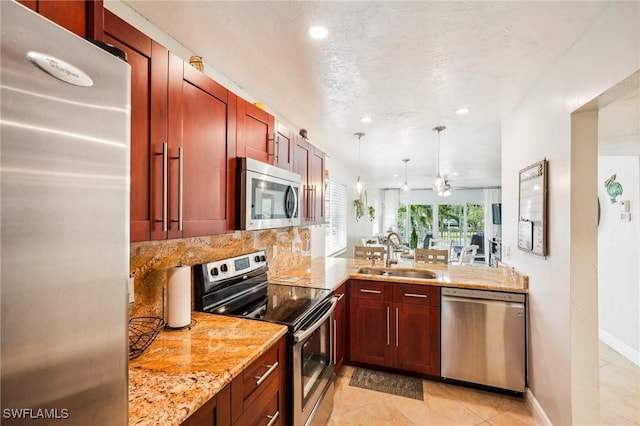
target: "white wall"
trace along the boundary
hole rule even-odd
[[[638,263],[640,256],[640,160],[638,156],[600,156],[598,162],[598,195],[601,206],[601,217],[598,229],[598,263],[599,317],[600,339],[635,363],[640,366],[640,269]],[[623,185],[623,193],[616,203],[611,203],[603,182],[615,173],[617,181]],[[621,221],[620,200],[629,200],[631,208],[631,221]]]
[[[364,215],[357,223],[355,219],[355,208],[352,202],[358,198],[355,186],[357,175],[355,170],[346,167],[339,161],[329,157],[326,162],[326,167],[329,171],[330,178],[335,180],[340,183],[346,185],[347,215],[347,250],[337,256],[343,257],[353,257],[353,245],[361,245],[361,238],[377,234],[382,220],[382,212],[380,196],[380,192],[378,188],[373,186],[369,183],[369,175],[360,174],[365,184],[366,196],[367,204],[375,207],[376,211],[374,222],[370,222],[366,206]]]
[[[548,418],[555,425],[586,425],[599,423],[598,390],[597,318],[596,236],[595,230],[597,150],[596,137],[588,138],[582,147],[581,141],[572,139],[572,123],[593,127],[594,117],[572,117],[572,112],[637,70],[640,63],[640,2],[613,2],[581,39],[557,61],[537,83],[512,113],[502,121],[502,140],[503,260],[530,276],[529,388]],[[548,258],[544,258],[517,250],[518,178],[519,170],[546,157],[549,161]],[[593,241],[584,243],[573,223],[580,224],[580,217],[593,224],[593,230],[585,228],[583,235],[593,233]],[[581,258],[592,264],[579,273],[576,268]]]

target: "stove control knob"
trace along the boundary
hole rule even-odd
[[[260,258],[261,261],[264,262],[266,261],[266,257],[263,255],[261,255]]]
[[[217,276],[219,274],[218,269],[219,268],[215,267],[211,269],[211,275],[213,276]]]
[[[257,262],[260,262],[261,260],[260,256],[258,255],[256,255],[254,259],[256,263]]]
[[[222,264],[220,268],[221,272],[225,273],[226,272],[228,271],[228,267],[227,264]]]

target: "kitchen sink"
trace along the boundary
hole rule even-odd
[[[404,269],[380,268],[359,268],[356,272],[360,274],[383,276],[396,277],[410,278],[421,279],[435,279],[436,275],[434,272],[426,270]]]

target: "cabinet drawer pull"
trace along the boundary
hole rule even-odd
[[[344,297],[344,293],[342,294],[337,294],[333,296],[337,296],[337,300],[338,302]]]
[[[360,288],[360,292],[363,293],[379,294],[382,292],[378,290],[361,289]]]
[[[271,365],[266,365],[267,368],[268,366],[268,370],[261,376],[253,376],[256,380],[256,386],[260,386],[267,378],[279,365],[278,361]]]
[[[277,412],[275,414],[271,416],[267,415],[266,417],[270,420],[269,421],[266,426],[272,426],[278,420],[279,416],[279,411],[275,411]]]
[[[408,293],[404,293],[405,298],[406,297],[422,298],[426,298],[429,296],[422,294]]]

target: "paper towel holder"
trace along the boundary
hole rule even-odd
[[[170,327],[166,321],[165,319],[164,323],[164,327],[163,328],[168,331],[178,331],[186,329],[191,329],[197,322],[196,320],[192,318],[190,323],[184,326],[178,327]],[[166,289],[162,288],[162,316],[163,320],[166,318],[165,313],[165,290]]]
[[[179,265],[170,267],[166,270],[167,278],[166,287],[162,287],[162,300],[163,318],[165,321],[165,329],[170,330],[177,330],[190,329],[194,323],[191,314],[192,307],[191,294],[191,266],[184,265],[180,260]],[[166,292],[166,304],[165,301],[165,290]]]

